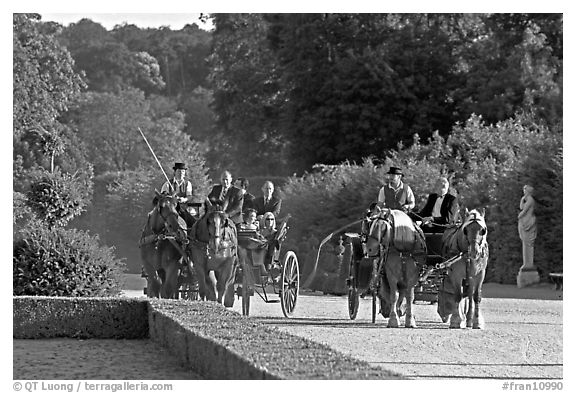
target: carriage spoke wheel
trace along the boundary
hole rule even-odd
[[[359,295],[358,291],[356,287],[349,287],[348,292],[348,306],[349,316],[351,320],[354,320],[357,316],[359,305]]]
[[[297,299],[299,291],[299,272],[298,261],[296,255],[293,251],[288,251],[284,256],[282,263],[281,288],[280,293],[282,311],[285,317],[288,317],[292,315],[296,306]]]
[[[359,306],[359,295],[357,287],[357,282],[355,265],[355,261],[353,256],[353,252],[350,242],[350,248],[349,277],[347,281],[348,287],[348,306],[349,316],[352,321],[357,317]]]

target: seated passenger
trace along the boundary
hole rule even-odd
[[[456,196],[448,193],[450,185],[447,177],[440,177],[436,183],[436,192],[429,195],[425,206],[418,214],[422,220],[422,228],[424,232],[433,233],[443,232],[446,226],[456,223],[459,219],[459,208],[458,201]]]
[[[256,210],[252,209],[247,209],[244,214],[243,216],[245,221],[239,224],[239,229],[242,230],[256,230],[256,232],[259,228],[258,222],[256,219]]]
[[[269,212],[265,212],[262,217],[260,224],[260,232],[265,238],[269,240],[275,237],[276,231],[276,221],[273,213]]]

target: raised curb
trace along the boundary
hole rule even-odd
[[[271,379],[403,379],[400,375],[371,365],[338,352],[324,345],[286,333],[235,313],[214,302],[199,302],[176,300],[107,298],[13,297],[13,338],[40,338],[63,337],[92,338],[139,338],[148,337],[164,346],[182,362],[207,379],[246,379],[250,380]]]

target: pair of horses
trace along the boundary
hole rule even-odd
[[[214,208],[209,210],[189,228],[177,212],[177,198],[175,194],[156,193],[154,209],[150,212],[140,241],[141,255],[145,272],[147,276],[147,295],[151,297],[172,298],[177,297],[179,270],[185,268],[195,273],[198,279],[199,297],[204,300],[218,301],[228,307],[232,307],[234,300],[234,290],[233,286],[235,271],[237,264],[237,240],[236,227],[225,213]]]
[[[373,276],[379,285],[376,285],[381,304],[381,313],[388,318],[388,327],[399,327],[399,317],[403,314],[402,304],[405,299],[405,327],[416,327],[416,323],[412,310],[414,295],[414,288],[418,282],[420,270],[419,266],[426,257],[426,247],[424,235],[419,227],[414,224],[407,214],[401,211],[385,209],[369,225],[366,229],[369,234],[366,243],[366,252],[368,256],[378,258],[377,271]],[[461,225],[449,228],[444,232],[442,240],[442,256],[451,261],[442,287],[438,295],[438,313],[444,323],[450,320],[450,328],[464,328],[464,320],[467,327],[483,329],[484,322],[480,309],[482,284],[484,279],[488,256],[488,245],[486,241],[487,229],[484,218],[485,210],[466,210],[465,219]],[[468,309],[464,317],[462,301],[465,296],[468,300]]]

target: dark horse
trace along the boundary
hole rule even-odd
[[[236,227],[232,220],[228,218],[227,214],[221,211],[207,211],[202,218],[193,225],[189,235],[190,239],[189,250],[199,282],[199,297],[204,300],[218,301],[226,307],[232,307],[234,302],[234,280],[238,257],[237,252],[238,248]],[[215,283],[209,275],[210,271],[214,271]]]
[[[380,282],[378,294],[380,298],[383,316],[388,318],[388,327],[399,327],[399,318],[402,314],[401,307],[404,298],[406,308],[405,327],[416,327],[416,322],[412,310],[412,306],[414,295],[414,290],[419,278],[419,268],[418,263],[425,259],[426,245],[424,236],[420,228],[415,225],[407,214],[399,210],[384,209],[378,216],[371,225],[366,245],[368,257],[377,257],[375,267],[379,271],[373,277]]]
[[[176,195],[156,193],[154,209],[150,212],[139,243],[144,270],[147,276],[147,297],[175,298],[178,284],[177,284],[181,258],[187,259],[185,252],[186,234],[186,224],[176,211],[177,201]]]
[[[466,210],[465,219],[461,225],[446,230],[442,239],[442,251],[443,257],[450,257],[462,254],[456,261],[448,267],[448,271],[438,295],[438,313],[444,323],[450,319],[450,328],[463,328],[464,312],[461,303],[462,298],[467,296],[468,304],[466,315],[466,327],[484,329],[484,320],[480,310],[482,284],[484,280],[487,263],[489,256],[488,244],[486,240],[487,234],[487,229],[484,217],[485,209],[470,211]]]

